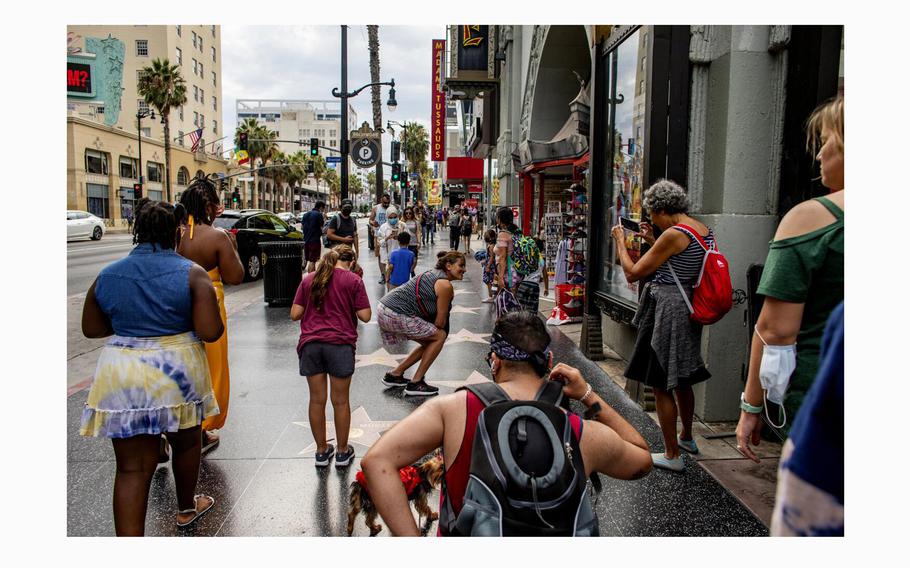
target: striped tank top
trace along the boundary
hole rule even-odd
[[[705,256],[705,250],[691,232],[679,226],[675,226],[671,228],[686,234],[690,240],[688,247],[681,252],[671,256],[665,263],[658,268],[655,274],[654,283],[676,285],[668,266],[672,265],[674,271],[682,284],[694,285],[700,275]],[[709,234],[703,239],[709,247],[714,246],[714,235],[713,230],[709,229]]]
[[[437,297],[435,291],[435,284],[438,279],[445,277],[445,271],[433,269],[425,272],[411,279],[401,286],[392,290],[380,299],[380,303],[399,314],[418,317],[430,322],[434,322],[437,314]],[[417,301],[417,284],[420,279],[420,288],[419,293],[421,303],[426,312],[421,309]]]

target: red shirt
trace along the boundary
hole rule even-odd
[[[466,418],[463,439],[452,465],[444,472],[447,491],[454,514],[458,515],[462,509],[464,497],[469,477],[472,446],[480,412],[484,409],[484,405],[478,397],[471,392],[467,390],[466,403]],[[569,413],[569,419],[575,436],[580,440],[581,424],[581,417],[573,413]],[[445,495],[440,493],[440,510],[442,510]],[[442,536],[439,527],[436,536]]]
[[[310,293],[315,272],[305,275],[296,293],[293,303],[304,307],[305,311],[300,322],[301,333],[297,348],[298,356],[304,344],[315,341],[340,345],[355,345],[358,337],[356,312],[371,307],[363,281],[360,277],[346,269],[335,268],[322,303],[321,309],[317,310],[313,304]]]

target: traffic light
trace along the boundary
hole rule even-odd
[[[410,187],[409,175],[406,169],[401,172],[402,183],[403,181],[403,187],[408,188]]]
[[[138,183],[137,183],[133,185],[134,193],[134,199],[137,200],[142,199],[142,184]]]
[[[240,132],[239,135],[238,145],[238,149],[246,151],[248,150],[248,132]]]
[[[392,167],[391,181],[396,182],[400,181],[401,175],[401,164],[397,162],[393,162]]]
[[[238,204],[240,200],[240,194],[239,189],[235,188],[232,195],[232,201],[234,204]]]
[[[391,143],[391,162],[400,162],[400,142],[392,140]]]
[[[318,138],[310,138],[310,156],[317,156],[319,153],[319,142]]]

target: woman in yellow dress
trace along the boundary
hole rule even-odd
[[[232,233],[212,227],[213,220],[223,211],[213,181],[203,177],[197,177],[181,195],[180,202],[186,209],[188,215],[184,232],[177,249],[179,254],[201,266],[207,271],[215,289],[222,322],[226,330],[217,342],[204,343],[212,381],[212,385],[221,413],[206,419],[202,424],[203,436],[203,453],[216,447],[220,440],[216,430],[222,428],[226,421],[229,399],[229,377],[227,319],[224,300],[223,282],[238,284],[243,281],[244,271],[237,250],[237,243]]]

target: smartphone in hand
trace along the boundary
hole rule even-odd
[[[641,229],[640,227],[640,223],[634,221],[628,218],[624,217],[620,217],[620,222],[623,227],[624,228],[635,233],[639,233]]]

